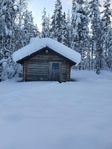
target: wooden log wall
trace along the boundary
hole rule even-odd
[[[60,77],[61,81],[69,81],[70,79],[70,62],[65,59],[64,58],[60,56],[55,54],[56,53],[49,51],[46,55],[46,53],[44,50],[43,52],[36,55],[25,61],[24,62],[23,67],[24,65],[24,80],[27,81],[34,81],[39,80],[43,81],[42,80],[46,81],[50,80],[50,74],[49,70],[50,71],[49,67],[51,62],[59,62],[60,64],[61,71],[60,72]]]

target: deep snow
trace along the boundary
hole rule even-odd
[[[0,149],[112,149],[112,73],[106,72],[102,72],[101,76],[97,76],[94,72],[76,72],[74,71],[72,75],[76,82],[61,83],[55,82],[26,82],[28,83],[9,81],[0,83]]]

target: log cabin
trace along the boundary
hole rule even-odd
[[[80,63],[81,57],[79,53],[52,39],[48,38],[40,38],[42,39],[37,38],[33,38],[30,42],[30,44],[22,48],[15,52],[14,51],[13,57],[14,61],[22,65],[23,67],[23,80],[26,81],[56,81],[63,82],[70,81],[70,76],[71,68],[73,65],[77,65]]]

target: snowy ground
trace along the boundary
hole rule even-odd
[[[97,76],[94,72],[73,72],[73,75],[76,80],[75,82],[62,83],[54,82],[38,82],[18,83],[13,81],[0,83],[0,149],[112,149],[112,73],[103,72],[101,76]]]

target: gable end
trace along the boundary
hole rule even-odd
[[[40,55],[38,54],[42,55],[46,55],[44,54],[49,55],[53,53],[60,57],[61,57],[67,61],[69,61],[71,65],[72,67],[72,65],[76,65],[76,63],[69,59],[57,52],[50,48],[46,46],[46,47],[43,48],[35,52],[28,56],[27,56],[24,58],[16,62],[21,64],[25,63],[23,62],[26,61],[35,56],[36,55]]]

